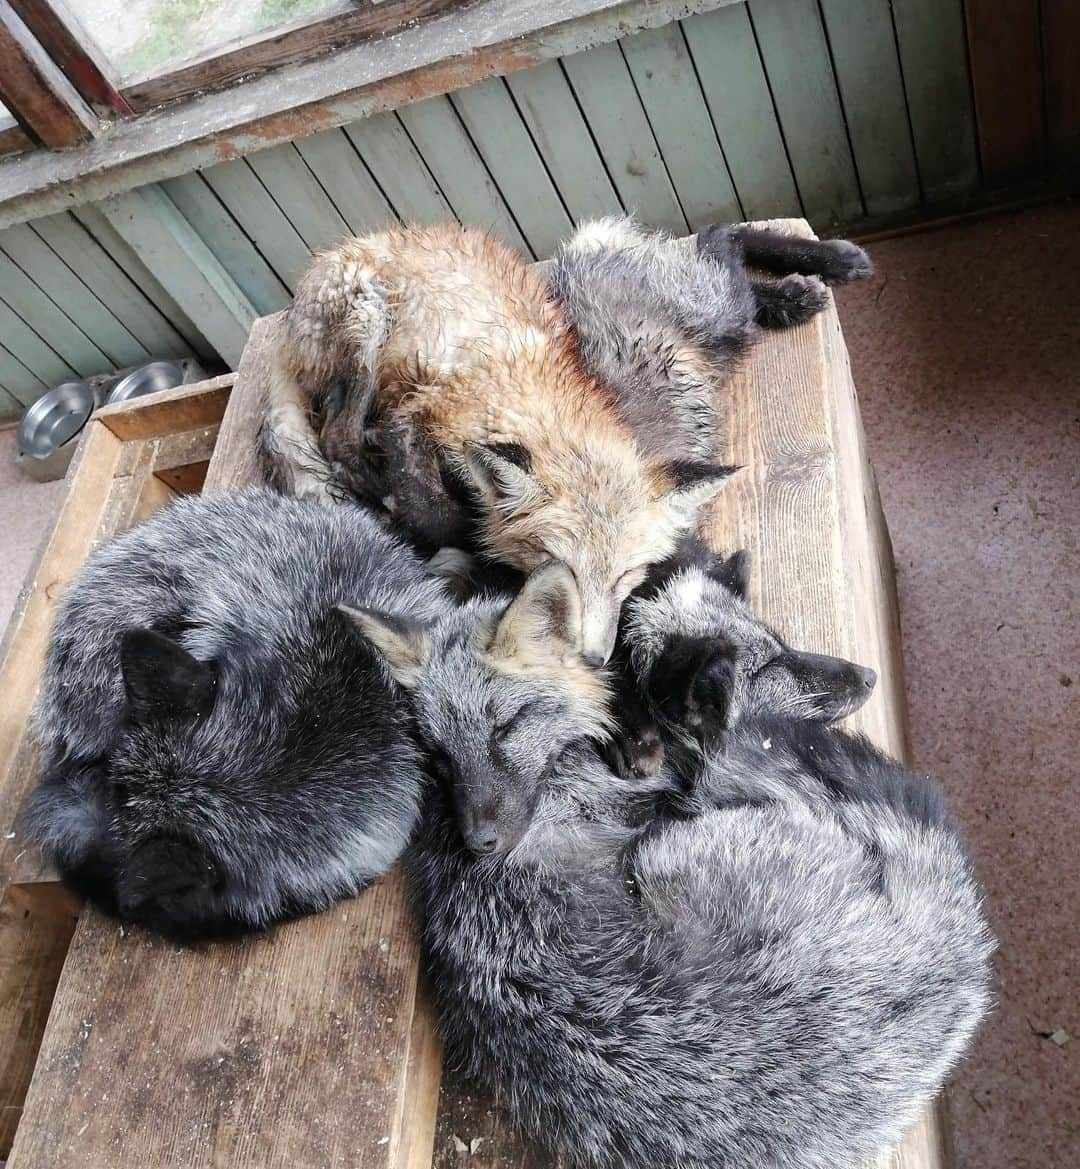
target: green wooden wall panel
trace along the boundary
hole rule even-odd
[[[502,196],[448,99],[439,96],[402,108],[399,112],[402,123],[455,213],[462,222],[491,230],[508,244],[528,254],[529,248]]]
[[[65,312],[108,357],[112,365],[117,368],[138,363],[149,356],[149,352],[123,324],[39,236],[31,224],[21,224],[5,230],[0,237],[0,249],[24,271],[32,275],[36,283],[56,304],[62,304]]]
[[[929,201],[946,198],[974,188],[980,178],[970,80],[967,64],[962,0],[891,0],[908,108],[924,197]]]
[[[736,193],[678,21],[625,39],[620,44],[688,225],[693,232],[710,223],[737,221],[741,216]]]
[[[204,341],[233,368],[237,368],[252,325],[259,314],[218,259],[159,185],[154,184],[108,197],[97,206],[110,225],[150,269],[159,273],[166,293],[193,323]]]
[[[306,164],[348,225],[350,232],[356,235],[364,235],[396,221],[396,215],[343,130],[331,130],[297,141],[296,148]]]
[[[111,361],[74,324],[54,302],[16,265],[4,254],[0,252],[0,296],[13,311],[32,326],[39,335],[48,339],[49,345],[71,368],[84,377],[107,371],[111,368]]]
[[[310,250],[327,247],[349,232],[348,224],[306,165],[294,145],[290,143],[251,155],[247,161],[270,195],[292,224]]]
[[[94,237],[102,248],[125,273],[152,308],[152,316],[159,338],[157,352],[172,354],[185,354],[192,353],[210,358],[214,357],[214,351],[187,314],[167,290],[162,282],[142,260],[137,251],[117,231],[98,205],[85,205],[74,210],[73,215]]]
[[[17,417],[22,413],[24,404],[7,390],[0,381],[0,418],[9,419]],[[5,352],[0,347],[0,379],[4,376],[6,368],[5,361]],[[29,378],[28,371],[22,370],[21,374],[15,372],[14,377],[23,384],[25,384],[25,378]]]
[[[395,113],[391,112],[345,126],[345,132],[381,188],[396,214],[403,223],[428,225],[452,219],[454,214],[415,146]]]
[[[569,216],[502,78],[492,78],[451,95],[451,101],[510,209],[533,254],[539,258],[548,258],[573,227]]]
[[[749,219],[802,215],[803,211],[791,171],[767,81],[745,4],[736,4],[684,20],[683,29],[712,119],[725,153],[725,157],[744,216]]]
[[[917,206],[921,197],[889,0],[820,0],[822,12],[864,202],[868,214],[884,214]]]
[[[0,299],[0,335],[6,348],[38,379],[47,386],[70,380],[78,380],[78,374],[44,341],[40,335],[5,303]]]
[[[564,58],[566,74],[587,120],[624,207],[638,216],[645,224],[684,235],[689,229],[677,199],[658,147],[618,44],[610,44]]]
[[[793,172],[807,217],[818,225],[855,220],[864,212],[825,36],[816,0],[752,0],[748,7],[769,80]]]
[[[150,354],[179,355],[188,352],[188,347],[113,258],[105,252],[96,239],[68,212],[34,221],[34,229],[138,340]]]
[[[162,187],[177,208],[220,261],[260,314],[269,314],[286,306],[289,299],[288,289],[226,209],[200,174],[193,173],[163,182]]]
[[[506,80],[519,110],[574,223],[620,212],[623,208],[559,61],[549,61],[538,67],[513,73]]]
[[[250,167],[246,159],[237,159],[216,165],[202,172],[204,179],[227,208],[249,238],[255,241],[261,253],[290,291],[310,261],[311,251]]]
[[[10,352],[6,345],[0,345],[0,383],[6,396],[14,403],[14,407],[5,407],[5,412],[12,411],[21,413],[21,409],[27,406],[50,387],[39,378]]]

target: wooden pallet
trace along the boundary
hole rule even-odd
[[[551,1162],[519,1141],[490,1099],[442,1072],[440,1049],[420,984],[416,936],[396,871],[355,900],[244,943],[180,950],[84,910],[77,917],[56,886],[24,874],[3,896],[20,954],[23,1041],[6,1005],[0,1042],[10,1069],[4,1088],[15,1118],[46,1014],[48,1019],[7,1169],[136,1169],[164,1167],[431,1169],[499,1169],[510,1163],[538,1168]],[[875,666],[881,678],[877,693],[851,722],[895,755],[908,754],[891,550],[864,444],[853,385],[836,314],[832,309],[797,330],[770,334],[726,395],[730,461],[746,468],[723,493],[707,530],[717,548],[751,547],[755,555],[753,601],[794,643]],[[18,700],[5,706],[0,725],[0,786],[7,809],[33,780],[33,756],[23,730],[56,594],[96,541],[143,515],[174,489],[157,457],[181,444],[168,429],[164,404],[159,417],[144,408],[122,422],[102,418],[80,452],[71,490],[9,640],[0,691]],[[204,490],[228,490],[257,480],[254,441],[276,318],[264,318],[252,331],[205,477]],[[939,1169],[947,1163],[939,1109],[929,1109],[888,1163],[898,1169]],[[200,474],[181,472],[180,489],[194,489]]]

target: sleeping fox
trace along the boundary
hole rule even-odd
[[[440,542],[475,543],[492,559],[527,573],[551,561],[568,566],[579,589],[582,612],[580,653],[589,664],[601,665],[611,654],[622,600],[642,581],[647,566],[668,556],[679,537],[695,525],[699,508],[717,492],[731,469],[706,462],[663,461],[644,457],[607,384],[587,370],[563,309],[552,297],[542,275],[486,233],[448,224],[429,228],[393,229],[363,238],[349,238],[318,256],[301,281],[274,358],[263,443],[280,487],[325,499],[332,494],[334,475],[308,419],[335,393],[350,397],[348,417],[406,437],[445,476],[449,496],[466,492],[477,504],[471,541],[440,533]]]

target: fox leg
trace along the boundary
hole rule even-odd
[[[808,239],[765,228],[743,225],[728,229],[709,226],[699,234],[699,248],[703,237],[719,230],[727,230],[742,247],[747,263],[751,266],[781,275],[792,274],[820,277],[826,284],[846,284],[869,276],[873,270],[873,265],[865,251],[850,241]]]

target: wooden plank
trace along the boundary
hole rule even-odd
[[[6,413],[9,409],[21,414],[22,408],[29,405],[49,387],[10,352],[4,345],[0,343],[0,384],[5,388],[5,393],[14,405],[4,407]]]
[[[549,257],[574,226],[502,78],[491,78],[458,92],[450,99],[513,215],[534,256],[541,258]]]
[[[617,214],[624,210],[559,61],[550,61],[530,69],[508,75],[506,81],[522,116],[566,207],[575,223],[611,214]]]
[[[395,113],[389,112],[345,126],[344,131],[370,171],[401,221],[421,225],[428,225],[453,218],[454,214],[438,185]]]
[[[336,12],[326,11],[301,16],[252,33],[239,42],[212,47],[194,58],[181,61],[164,73],[160,69],[130,80],[124,92],[138,112],[151,110],[162,104],[212,88],[230,85],[258,74],[339,49],[343,45],[417,22],[434,13],[456,7],[462,0],[375,0],[361,4],[338,1]]]
[[[32,321],[35,327],[48,337],[51,348],[76,372],[85,377],[112,369],[110,360],[28,276],[4,254],[0,251],[0,296],[14,312],[25,320]]]
[[[298,140],[295,145],[298,152],[353,234],[364,235],[397,221],[394,212],[349,139],[341,129],[335,129]]]
[[[72,147],[90,139],[100,131],[99,120],[61,70],[52,60],[7,0],[0,0],[0,98],[25,131],[37,141],[51,148]]]
[[[23,405],[17,397],[2,384],[2,380],[0,380],[0,418],[9,421],[17,420],[23,411]],[[4,376],[4,359],[10,357],[0,347],[0,379]],[[26,392],[24,388],[22,392]]]
[[[22,1112],[22,1106],[32,1075],[42,1035],[76,922],[76,912],[59,922],[54,914],[29,909],[7,890],[0,905],[0,1070],[0,1158],[8,1155]]]
[[[1046,156],[1041,34],[1038,0],[965,0],[965,11],[982,171],[985,181],[995,185],[1014,180],[1043,167]]]
[[[78,375],[21,317],[12,311],[4,301],[0,300],[0,343],[48,387],[67,380],[78,380]]]
[[[1048,161],[1058,166],[1074,167],[1080,158],[1080,31],[1080,7],[1072,0],[1040,0],[1044,59]]]
[[[651,129],[618,45],[604,45],[586,53],[572,54],[563,61],[566,74],[589,125],[613,183],[626,210],[635,214],[647,225],[685,235],[687,226]]]
[[[800,202],[746,5],[737,4],[682,21],[686,38],[745,218],[754,219],[802,213]]]
[[[866,213],[881,214],[913,207],[920,202],[920,187],[889,0],[861,0],[853,5],[849,0],[819,0]]]
[[[294,144],[289,143],[251,156],[248,160],[250,166],[278,206],[286,215],[310,250],[327,247],[349,232],[348,225],[336,207],[302,160]]]
[[[561,0],[546,6],[528,0],[477,0],[459,11],[382,38],[376,47],[360,45],[253,80],[228,92],[214,93],[159,112],[151,119],[134,119],[117,125],[90,151],[80,148],[64,156],[40,157],[35,153],[8,161],[0,171],[0,227],[99,199],[117,191],[159,181],[428,97],[456,90],[492,74],[504,74],[600,44],[641,29],[660,26],[677,17],[711,9],[734,0]]]
[[[404,108],[398,112],[403,125],[456,215],[462,222],[492,230],[506,243],[529,255],[529,248],[505,202],[448,99],[437,97]]]
[[[160,391],[127,401],[104,406],[95,413],[95,420],[105,426],[118,438],[125,441],[159,436],[168,433],[194,430],[218,424],[224,415],[236,374],[229,373],[189,385]]]
[[[710,223],[738,221],[743,216],[680,23],[674,23],[627,38],[619,42],[689,228],[694,231]]]
[[[30,225],[18,224],[0,234],[0,249],[38,284],[54,302],[63,306],[65,312],[75,323],[107,356],[114,368],[139,364],[149,356],[149,352],[121,322],[35,232]]]
[[[12,6],[50,57],[60,68],[84,100],[92,106],[100,107],[103,113],[129,114],[133,112],[129,104],[119,91],[116,78],[108,61],[98,50],[92,36],[88,35],[68,5],[61,0],[11,0]]]
[[[216,256],[257,311],[263,315],[277,311],[288,303],[289,293],[287,288],[205,181],[204,177],[196,173],[169,180],[162,184],[162,188],[183,216]]]
[[[254,173],[244,158],[209,168],[202,176],[255,245],[290,291],[310,261],[312,253],[292,224]]]
[[[114,261],[123,270],[158,313],[167,334],[180,336],[183,353],[193,353],[211,360],[215,356],[214,351],[187,314],[148,265],[144,263],[139,253],[116,229],[102,209],[102,203],[77,207],[72,213]]]
[[[825,36],[816,0],[753,0],[748,6],[805,215],[817,225],[858,219],[864,213]]]
[[[189,350],[186,343],[161,315],[127,274],[73,215],[62,214],[35,221],[32,228],[101,301],[151,355],[182,356]]]
[[[931,203],[971,189],[978,183],[978,159],[963,14],[962,0],[891,0],[907,103],[924,197]]]
[[[157,273],[172,297],[226,362],[235,367],[239,362],[250,327],[258,314],[240,287],[159,186],[152,186],[110,197],[100,205],[101,212],[146,265]]]

